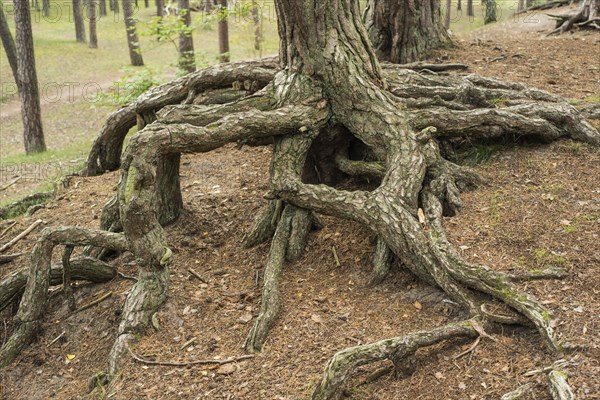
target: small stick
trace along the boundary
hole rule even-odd
[[[208,283],[205,278],[204,279],[201,275],[191,268],[189,268],[188,271],[189,273],[198,279],[202,282],[204,283]]]
[[[123,278],[129,280],[137,281],[139,280],[135,277],[126,275],[123,273],[119,271],[117,271],[117,274]]]
[[[63,272],[63,286],[64,294],[68,304],[68,306],[71,311],[75,311],[77,307],[75,299],[73,294],[73,290],[71,284],[71,277],[70,258],[72,253],[74,249],[74,245],[67,245],[64,250],[62,258]]]
[[[7,189],[18,182],[21,178],[21,176],[18,177],[12,181],[0,188],[0,192],[1,192]]]
[[[454,361],[455,360],[473,351],[479,344],[481,340],[482,336],[478,336],[477,338],[470,347],[466,350],[460,353],[453,357]]]
[[[43,220],[39,219],[33,223],[26,229],[10,241],[1,247],[0,248],[0,253],[1,253],[10,248],[14,245],[19,241],[25,237],[30,233],[38,226],[43,223]]]
[[[112,296],[113,292],[109,290],[109,292],[103,295],[99,298],[95,300],[94,300],[87,304],[81,307],[74,311],[74,313],[77,313],[84,310],[89,308],[105,300],[111,296]]]
[[[182,367],[186,366],[206,364],[211,364],[222,365],[241,361],[253,358],[255,355],[244,355],[239,357],[231,358],[223,360],[197,360],[186,362],[167,362],[147,360],[137,355],[128,347],[129,352],[136,361],[146,364],[151,365]]]
[[[0,239],[5,236],[7,232],[11,230],[17,223],[15,220],[12,224],[11,224],[5,229],[0,234]]]
[[[183,350],[188,347],[192,344],[197,340],[197,337],[193,337],[193,338],[185,342],[180,348],[180,350]]]
[[[336,250],[335,246],[332,246],[332,250],[337,267],[339,267],[341,266]]]
[[[61,338],[65,335],[66,331],[62,331],[58,336],[47,345],[47,348],[51,347],[54,344]]]

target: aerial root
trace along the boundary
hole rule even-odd
[[[6,366],[34,339],[40,327],[48,295],[48,288],[52,277],[51,260],[54,247],[61,244],[69,246],[85,246],[89,245],[107,248],[118,251],[124,251],[128,249],[128,245],[124,235],[81,228],[58,227],[44,229],[33,250],[31,255],[27,281],[14,322],[13,334],[0,350],[0,367]],[[19,282],[21,274],[17,273],[9,276],[8,281],[13,289],[13,293],[9,298],[14,298],[20,290],[15,289],[15,283]],[[99,262],[95,261],[89,264],[97,267]]]
[[[410,333],[404,336],[387,339],[359,346],[347,348],[338,352],[328,361],[320,382],[312,395],[312,400],[330,400],[342,398],[344,385],[346,385],[352,373],[357,367],[371,363],[388,359],[394,363],[395,369],[399,370],[401,374],[410,374],[414,368],[414,355],[419,348],[430,346],[449,339],[461,337],[476,337],[480,334],[469,319],[458,323],[452,323],[427,331],[422,331]]]
[[[279,297],[278,279],[282,269],[285,260],[292,228],[293,220],[296,215],[297,208],[291,205],[287,205],[283,211],[281,218],[278,223],[265,266],[263,277],[263,292],[259,314],[248,334],[244,346],[248,352],[260,351],[267,337],[268,332],[278,316],[281,305]]]
[[[74,258],[70,260],[71,280],[79,280],[100,283],[109,281],[115,277],[116,272],[115,268],[108,264],[95,258],[85,256]],[[23,295],[28,279],[27,274],[29,268],[21,268],[12,272],[0,282],[0,311],[3,310]],[[62,264],[55,264],[51,266],[49,280],[49,286],[55,286],[63,283],[63,268]]]
[[[382,282],[386,278],[390,271],[393,260],[393,253],[389,247],[384,240],[379,237],[377,239],[376,249],[373,258],[373,268],[369,282],[370,285],[376,285]]]

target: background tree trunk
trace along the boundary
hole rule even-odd
[[[430,50],[451,45],[451,40],[443,24],[440,1],[416,0],[368,0],[363,19],[372,44],[381,60],[397,63],[407,63],[416,61],[424,57]]]
[[[230,62],[229,34],[228,25],[228,4],[227,0],[220,0],[219,4],[220,6],[218,22],[219,51],[220,57],[220,63]]]
[[[150,4],[149,5],[149,0],[145,0],[144,2],[145,6],[145,8],[149,8]]]
[[[42,125],[39,92],[35,63],[30,11],[28,1],[14,0],[14,14],[16,29],[16,51],[17,59],[18,81],[21,87],[20,97],[21,99],[21,109],[24,131],[24,141],[25,149],[27,154],[42,152],[46,150]]]
[[[15,44],[9,27],[8,22],[4,13],[4,7],[0,5],[0,38],[6,53],[9,64],[11,68],[14,80],[18,90],[20,91],[19,85],[17,61],[17,56]]]
[[[483,0],[484,6],[485,7],[484,24],[492,23],[497,21],[497,17],[496,2],[495,0]]]
[[[204,9],[206,13],[210,13],[212,9],[212,6],[213,0],[205,0],[204,3]]]
[[[164,4],[163,0],[156,0],[157,14],[157,16],[162,18],[164,15]]]
[[[107,15],[107,11],[106,0],[99,0],[99,16],[105,16]]]
[[[450,26],[451,14],[452,0],[446,0],[446,5],[444,23],[444,27],[448,30]]]
[[[134,66],[143,66],[144,64],[139,43],[139,39],[137,33],[136,25],[135,21],[133,17],[133,10],[131,0],[122,0],[123,14],[126,29],[129,52],[131,63]]]
[[[44,16],[49,16],[50,4],[50,0],[43,0],[42,3],[42,11]]]
[[[260,12],[260,8],[256,0],[252,0],[252,12],[253,20],[255,28],[255,50],[258,57],[262,59],[262,43],[263,39],[262,32],[262,24]]]
[[[196,70],[194,49],[192,33],[189,29],[191,25],[191,12],[189,8],[189,0],[178,0],[178,5],[180,16],[184,24],[188,29],[183,32],[180,32],[179,37],[179,69],[187,73],[192,72]]]
[[[90,35],[89,48],[98,48],[97,31],[97,0],[88,0],[88,8],[87,6],[88,11],[89,25]]]
[[[472,17],[474,16],[473,0],[467,0],[467,16]]]
[[[462,10],[462,0],[458,0],[457,5],[457,10],[460,11]]]
[[[77,42],[86,43],[86,38],[84,21],[83,17],[81,0],[73,0],[72,3],[73,12],[75,27],[76,38]]]

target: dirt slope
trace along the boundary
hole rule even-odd
[[[326,218],[326,228],[313,234],[304,258],[286,266],[281,283],[283,311],[261,354],[228,368],[200,366],[182,368],[146,366],[129,359],[116,386],[108,389],[112,399],[305,399],[310,395],[327,359],[341,348],[436,326],[457,317],[455,313],[440,302],[441,297],[398,267],[383,284],[373,289],[366,286],[374,244],[368,232],[353,224]],[[580,399],[600,399],[600,151],[577,143],[563,142],[551,145],[509,149],[495,154],[489,162],[475,168],[490,181],[488,185],[464,196],[464,209],[458,216],[445,221],[451,240],[471,259],[499,270],[522,271],[549,265],[562,266],[570,272],[565,280],[527,283],[522,286],[540,298],[558,317],[560,334],[583,348],[570,356],[569,380]],[[159,313],[161,330],[143,337],[133,351],[150,358],[181,361],[242,355],[243,340],[260,304],[260,274],[269,246],[246,250],[239,246],[263,202],[270,149],[227,148],[204,155],[184,157],[182,176],[186,212],[181,219],[167,230],[174,257],[169,298]],[[0,399],[85,399],[88,377],[106,367],[106,357],[113,342],[120,309],[132,282],[120,277],[104,285],[82,285],[75,291],[80,305],[110,290],[112,297],[93,308],[70,317],[60,292],[52,297],[42,336],[9,368],[0,373]],[[363,368],[349,394],[354,399],[494,399],[526,382],[537,383],[531,399],[549,399],[543,376],[523,377],[524,372],[552,364],[536,332],[520,327],[500,335],[497,342],[484,339],[472,354],[454,360],[471,343],[453,342],[419,353],[419,370],[408,379],[396,380],[389,375],[369,384],[357,386],[378,365]],[[600,35],[579,34],[542,40],[537,32],[513,34],[503,29],[462,38],[461,48],[436,55],[473,64],[472,72],[529,83],[576,100],[600,94]],[[31,217],[19,219],[12,235],[40,217],[50,226],[78,224],[95,228],[102,205],[114,192],[117,173],[94,178],[75,178],[59,197]],[[136,274],[132,257],[126,254],[114,262],[125,275]],[[0,339],[11,329],[10,313],[0,313]],[[15,247],[14,251],[29,251],[39,230]],[[24,259],[0,270],[2,275],[26,263]],[[487,62],[486,58],[507,54],[507,59]],[[201,282],[189,273],[190,267],[208,282]],[[337,266],[331,249],[335,247],[342,266]],[[195,343],[181,351],[182,344],[195,337]],[[66,355],[76,356],[68,364]],[[62,339],[50,345],[64,331]]]

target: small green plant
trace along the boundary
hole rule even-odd
[[[500,98],[494,98],[488,99],[488,102],[495,107],[498,108],[506,106],[508,99],[503,97],[498,97]]]
[[[566,258],[562,255],[551,252],[543,248],[534,250],[534,261],[535,265],[541,268],[552,266],[559,267],[564,266],[566,262]]]
[[[115,82],[111,92],[101,92],[94,101],[97,103],[103,105],[115,104],[120,105],[128,104],[136,99],[142,94],[152,87],[158,85],[160,82],[154,69],[150,67],[138,70],[127,67],[122,69],[126,74]]]

